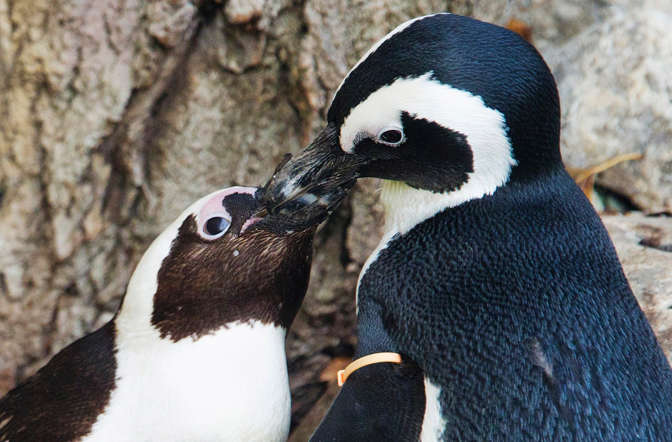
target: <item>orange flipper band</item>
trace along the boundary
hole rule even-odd
[[[337,372],[338,387],[343,386],[349,376],[358,369],[366,366],[378,363],[393,363],[400,364],[402,361],[401,354],[390,352],[381,352],[379,353],[375,353],[359,358],[352,362],[344,369]]]

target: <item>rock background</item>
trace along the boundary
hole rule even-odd
[[[453,0],[246,0],[123,0],[100,2],[93,0],[0,0],[0,183],[0,395],[69,342],[107,321],[115,311],[133,267],[147,245],[190,201],[214,189],[235,184],[261,184],[286,151],[298,151],[320,128],[329,98],[348,69],[369,46],[402,21],[418,15],[448,10],[505,25],[513,18],[529,25],[533,40],[557,75],[563,106],[563,152],[568,166],[588,167],[621,152],[644,152],[644,160],[624,164],[597,176],[598,187],[628,201],[628,206],[649,213],[672,212],[672,76],[672,37],[664,31],[672,25],[672,5],[666,0]],[[327,376],[350,356],[353,348],[354,288],[359,269],[376,243],[381,220],[375,181],[364,181],[319,234],[310,291],[287,344],[294,397],[295,439],[303,441],[335,391]],[[633,288],[669,355],[672,348],[672,219],[637,214],[604,216]]]
[[[637,207],[649,212],[672,211],[672,74],[672,34],[668,31],[672,20],[672,3],[668,3],[669,11],[653,8],[614,8],[610,16],[583,31],[563,45],[547,50],[547,59],[558,81],[563,107],[563,156],[568,164],[583,167],[602,162],[617,155],[633,152],[644,154],[642,161],[625,163],[606,171],[600,178],[601,184],[626,197]]]

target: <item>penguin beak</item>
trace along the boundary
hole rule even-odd
[[[355,154],[347,154],[340,149],[336,127],[330,124],[319,133],[310,145],[294,157],[288,156],[279,164],[274,173],[263,189],[262,203],[266,211],[272,215],[284,217],[302,227],[308,227],[320,223],[335,210],[351,189],[359,175],[360,168],[368,162],[363,156]]]

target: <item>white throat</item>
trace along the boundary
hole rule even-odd
[[[411,230],[414,226],[442,211],[447,208],[456,206],[470,199],[465,197],[458,198],[454,195],[434,192],[414,188],[402,182],[397,181],[383,180],[382,185],[381,199],[384,209],[384,236],[389,237],[399,234],[404,234]]]
[[[467,183],[459,190],[454,192],[440,193],[414,188],[402,182],[387,180],[383,180],[382,185],[381,199],[384,209],[385,229],[384,236],[392,236],[398,233],[403,235],[412,229],[416,225],[448,208],[456,207],[468,201],[481,198],[494,192],[496,187],[492,190]]]

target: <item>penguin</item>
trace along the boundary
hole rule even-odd
[[[258,217],[261,206],[257,187],[233,187],[213,192],[194,203],[155,239],[139,262],[129,282],[119,310],[110,322],[58,352],[42,369],[0,399],[0,441],[236,441],[285,441],[290,426],[290,395],[285,354],[285,336],[306,292],[310,270],[314,227],[288,231],[282,217]]]
[[[357,358],[378,352],[397,352],[403,364],[376,363],[353,372],[313,436],[314,441],[409,440],[672,440],[672,371],[627,282],[611,240],[594,209],[564,169],[559,148],[560,108],[556,84],[548,67],[534,47],[509,30],[470,18],[444,13],[421,17],[405,22],[374,45],[350,71],[336,91],[327,113],[327,126],[313,144],[274,173],[263,198],[270,212],[290,214],[293,202],[344,193],[358,177],[381,177],[385,224],[383,239],[363,266],[357,286]],[[331,184],[324,177],[339,176]]]

